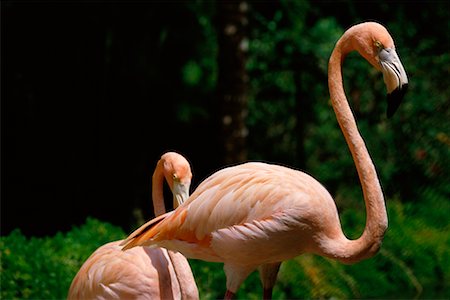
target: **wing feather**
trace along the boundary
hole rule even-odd
[[[334,202],[330,196],[324,200],[325,188],[312,177],[302,172],[276,165],[261,163],[246,163],[218,171],[202,182],[190,197],[172,213],[167,214],[162,219],[142,225],[137,234],[133,233],[126,247],[132,247],[138,245],[169,245],[171,241],[182,241],[202,247],[210,247],[210,243],[216,234],[223,235],[252,236],[264,239],[264,231],[269,229],[278,230],[284,226],[274,226],[270,224],[280,224],[280,220],[274,223],[267,222],[277,215],[288,216],[286,211],[298,213],[302,210],[307,211],[307,207],[312,207],[310,201],[330,201],[334,206]]]

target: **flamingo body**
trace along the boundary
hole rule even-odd
[[[320,228],[321,217],[339,223],[336,207],[329,193],[312,177],[302,172],[276,165],[254,162],[224,169],[216,173],[200,185],[186,204],[169,217],[164,224],[179,224],[178,228],[173,226],[156,235],[153,240],[169,248],[171,242],[177,243],[177,249],[189,257],[198,258],[197,253],[208,253],[211,261],[232,261],[237,264],[252,264],[257,265],[279,261],[293,257],[290,249],[296,253],[308,247],[311,237],[310,232],[315,228]],[[149,232],[150,236],[164,225],[160,223]],[[291,234],[297,234],[296,239],[292,239]],[[272,242],[267,246],[267,239]]]
[[[104,245],[97,249],[88,259],[79,271],[72,284],[73,287],[70,292],[69,299],[182,299],[182,295],[178,276],[182,276],[193,279],[189,265],[185,259],[185,274],[177,274],[174,269],[168,250],[159,248],[138,247],[125,252],[121,250],[119,244],[123,241],[115,241]],[[187,296],[186,299],[198,299],[198,291],[194,288],[184,292]],[[194,284],[189,285],[189,287],[195,286],[195,282],[190,282]],[[176,255],[181,256],[178,252]]]
[[[106,244],[98,248],[84,263],[73,280],[68,293],[68,299],[199,299],[198,290],[188,262],[182,254],[161,248],[138,247],[125,252],[121,250],[122,240]],[[192,175],[188,161],[178,153],[169,152],[164,154],[158,162],[153,175],[152,181],[153,185],[152,193],[155,215],[165,212],[163,193],[163,182],[165,177],[174,195],[174,205],[178,207],[188,196],[190,183]],[[160,220],[159,216],[153,220]]]
[[[252,162],[220,170],[201,183],[188,200],[174,211],[164,215],[162,221],[149,228],[155,222],[151,221],[136,231],[134,236],[130,236],[128,247],[135,245],[154,245],[171,249],[176,249],[189,258],[195,258],[215,262],[224,262],[227,269],[234,273],[249,273],[260,265],[280,262],[294,257],[305,252],[320,252],[324,242],[342,233],[336,207],[332,197],[320,183],[308,174],[282,166],[256,162]]]
[[[375,168],[359,131],[344,92],[342,76],[342,63],[349,52],[356,50],[378,70],[382,71],[388,94],[388,117],[394,113],[405,93],[408,81],[405,71],[396,52],[393,40],[386,28],[376,22],[366,22],[354,26],[347,30],[337,42],[329,60],[328,81],[331,101],[335,114],[352,156],[359,176],[366,206],[366,224],[362,234],[357,240],[349,240],[343,233],[334,201],[325,188],[311,176],[297,170],[277,165],[253,162],[226,168],[215,173],[201,183],[189,199],[175,210],[145,224],[129,236],[124,243],[126,249],[141,245],[163,247],[179,251],[188,257],[217,262],[223,262],[227,280],[226,298],[232,298],[242,281],[255,269],[259,269],[264,288],[264,297],[270,297],[281,262],[307,252],[335,259],[345,263],[352,263],[374,256],[379,249],[388,223],[383,193]]]

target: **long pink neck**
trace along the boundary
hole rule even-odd
[[[344,92],[342,76],[342,64],[345,57],[350,51],[354,50],[350,36],[344,35],[338,42],[330,58],[328,74],[328,82],[332,104],[339,124],[343,133],[353,158],[359,177],[362,187],[366,208],[366,223],[364,231],[362,235],[359,239],[352,241],[345,238],[341,238],[340,242],[333,246],[341,248],[339,249],[332,249],[334,254],[328,255],[346,262],[351,263],[373,256],[378,250],[381,244],[388,223],[386,209],[382,190],[377,175],[375,168],[362,138],[359,132],[353,115]]]
[[[181,299],[188,299],[192,298],[192,295],[198,294],[197,288],[192,276],[187,276],[188,274],[192,274],[189,264],[184,256],[179,253],[175,253],[167,249],[169,258],[173,267],[178,281],[180,286]],[[164,204],[163,185],[165,177],[163,170],[163,163],[160,159],[157,164],[157,165],[153,174],[152,183],[152,197],[155,216],[159,216],[166,213],[165,202]]]
[[[197,288],[189,263],[185,257],[181,253],[177,252],[173,252],[172,250],[167,250],[168,255],[171,261],[173,267],[180,287],[181,299],[198,299],[198,292]]]
[[[155,215],[158,216],[164,214],[166,211],[164,200],[163,189],[164,178],[163,167],[163,163],[160,161],[158,161],[157,165],[153,174],[152,183],[152,196],[154,211]]]

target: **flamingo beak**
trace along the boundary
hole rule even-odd
[[[189,194],[190,182],[185,182],[183,183],[178,180],[174,180],[173,191],[173,205],[174,209],[176,208],[189,198]]]
[[[392,116],[398,108],[401,102],[404,97],[408,87],[408,79],[406,73],[402,64],[394,48],[385,48],[380,50],[379,54],[379,58],[384,81],[387,88],[387,101],[388,99],[387,116],[388,118],[393,117]]]

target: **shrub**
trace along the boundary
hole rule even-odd
[[[67,234],[59,233],[52,237],[36,238],[27,238],[17,229],[5,237],[1,237],[0,243],[1,263],[1,299],[61,299],[67,297],[67,292],[73,278],[78,271],[81,265],[97,247],[109,241],[120,239],[125,236],[124,232],[119,228],[97,220],[88,218],[86,224],[80,227],[75,227]]]
[[[436,210],[433,206],[405,204],[397,200],[388,199],[388,205],[390,226],[379,254],[373,258],[353,265],[346,265],[314,255],[303,255],[283,263],[274,292],[274,299],[321,298],[448,298],[450,273],[448,268],[450,253],[447,216],[450,207],[448,201],[438,201],[440,209]],[[88,217],[86,224],[80,227],[75,227],[67,233],[59,233],[52,237],[36,238],[26,238],[18,229],[0,240],[1,266],[1,299],[61,299],[66,297],[71,281],[83,263],[96,248],[110,241],[124,238],[125,234],[121,228]],[[190,262],[198,287],[201,299],[216,299],[222,297],[226,289],[223,264],[191,260]],[[341,214],[344,231],[353,238],[362,232],[364,224],[364,213],[354,208],[347,208]],[[242,285],[237,294],[237,299],[261,299],[262,289],[257,272],[253,272]],[[437,195],[433,192],[425,190],[430,203],[436,203]]]

